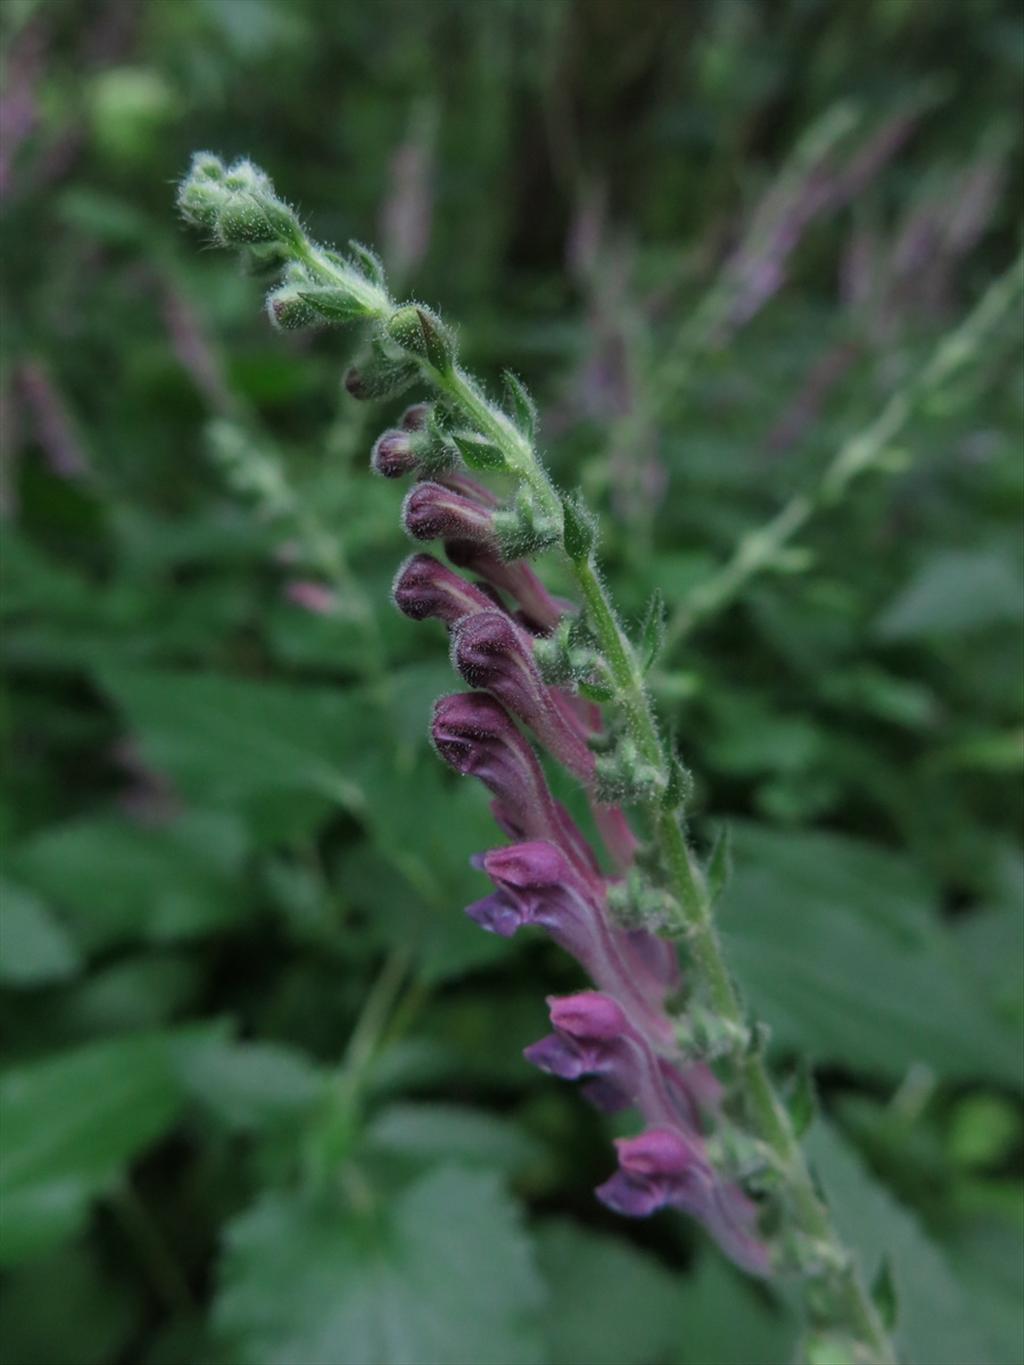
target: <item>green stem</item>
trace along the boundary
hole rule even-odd
[[[787,1110],[776,1094],[760,1052],[751,1047],[743,1008],[728,970],[715,929],[712,907],[704,881],[675,814],[653,801],[647,804],[647,813],[681,910],[683,930],[700,980],[718,1017],[725,1023],[728,1035],[736,1040],[732,1062],[745,1082],[744,1091],[753,1126],[773,1153],[797,1232],[822,1249],[823,1275],[827,1278],[833,1301],[881,1365],[896,1361],[896,1355],[875,1307],[816,1192],[812,1176]],[[664,770],[664,754],[636,658],[621,629],[600,578],[589,559],[574,563],[576,577],[588,610],[588,618],[611,669],[634,739],[646,760]]]
[[[1012,306],[1024,283],[1024,255],[1009,270],[992,284],[969,315],[937,345],[930,358],[910,382],[890,397],[874,420],[846,440],[811,490],[793,496],[769,522],[742,538],[732,556],[713,575],[690,593],[666,628],[665,657],[699,625],[729,605],[752,577],[775,562],[780,551],[817,511],[836,505],[855,478],[880,464],[887,448],[921,404],[979,352],[983,342]]]

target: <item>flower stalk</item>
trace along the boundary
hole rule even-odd
[[[268,315],[278,326],[359,321],[373,329],[367,360],[345,383],[355,397],[392,397],[419,382],[431,390],[431,404],[419,404],[376,445],[372,465],[383,476],[419,478],[405,502],[404,520],[414,538],[444,540],[452,562],[479,575],[470,583],[424,553],[406,560],[395,583],[396,603],[410,618],[439,618],[450,632],[453,664],[475,692],[441,699],[431,729],[439,755],[458,772],[476,776],[490,789],[498,824],[514,841],[474,860],[495,888],[467,911],[485,929],[506,937],[534,925],[576,958],[596,988],[549,1004],[555,1033],[526,1050],[528,1061],[564,1078],[591,1077],[585,1092],[601,1108],[635,1107],[644,1119],[645,1131],[618,1144],[618,1169],[597,1193],[609,1206],[633,1217],[671,1206],[693,1215],[739,1265],[756,1274],[797,1274],[808,1320],[808,1359],[827,1341],[831,1359],[887,1365],[897,1359],[883,1321],[815,1186],[792,1118],[766,1070],[762,1032],[751,1023],[730,973],[715,929],[712,882],[684,834],[685,774],[659,729],[644,681],[659,634],[634,644],[622,625],[596,563],[596,523],[579,498],[560,495],[537,454],[533,406],[521,383],[509,376],[505,407],[493,401],[459,362],[455,337],[432,309],[391,299],[377,257],[355,244],[347,258],[312,241],[263,173],[246,161],[231,167],[200,153],[178,192],[183,216],[282,278],[268,298]],[[524,730],[566,768],[586,790],[615,870],[606,875],[566,810],[554,800]],[[579,611],[553,599],[523,559],[552,545],[564,552],[582,601]],[[758,1189],[743,1189],[744,1172],[711,1154],[743,1143],[761,1154]],[[641,813],[647,842],[639,844],[613,797],[629,799]],[[683,1016],[668,1011],[680,988],[675,940],[682,945],[687,980]],[[515,491],[504,502],[474,476],[494,472]],[[727,1073],[725,1091],[710,1068],[713,1060]]]

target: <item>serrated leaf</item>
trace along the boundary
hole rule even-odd
[[[885,1259],[889,1260],[900,1313],[895,1332],[901,1358],[911,1365],[995,1365],[976,1326],[975,1312],[939,1251],[932,1245],[916,1222],[868,1172],[834,1129],[819,1121],[807,1139],[807,1150],[817,1170],[841,1235],[858,1254],[868,1284],[874,1281]]]
[[[506,400],[506,409],[520,433],[532,444],[536,438],[537,422],[537,412],[536,405],[522,381],[512,371],[506,370],[502,376]]]
[[[818,1061],[840,1062],[860,1071],[900,1079],[914,1063],[926,1063],[940,1075],[971,1078],[981,1075],[1014,1086],[1020,1086],[1019,1058],[1013,1032],[1000,1024],[984,996],[964,970],[953,941],[936,912],[933,892],[907,860],[854,839],[819,833],[784,833],[749,824],[734,824],[735,872],[722,904],[721,919],[729,959],[755,1011],[769,1023],[774,1038]]]
[[[427,1361],[455,1365],[538,1365],[542,1358],[539,1329],[541,1290],[515,1211],[493,1175],[444,1168],[427,1175],[374,1212],[362,1216],[300,1194],[270,1193],[229,1226],[213,1320],[238,1365],[280,1365],[281,1361],[328,1362],[334,1365],[417,1365]]]

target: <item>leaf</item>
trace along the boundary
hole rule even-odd
[[[14,851],[13,865],[22,879],[62,911],[77,943],[87,954],[127,941],[171,942],[214,931],[234,922],[244,910],[236,890],[246,843],[237,821],[220,813],[188,812],[164,827],[149,828],[115,816],[92,817],[45,829]]]
[[[125,1164],[168,1129],[179,1111],[182,1093],[174,1068],[175,1050],[184,1047],[190,1035],[163,1033],[93,1043],[7,1071],[0,1080],[0,1123],[4,1137],[0,1173],[0,1200],[4,1208],[0,1260],[8,1264],[44,1250],[69,1234],[84,1218],[89,1202],[115,1180]]]
[[[284,1121],[294,1121],[306,1114],[322,1095],[325,1084],[324,1075],[303,1053],[280,1044],[268,1042],[238,1042],[226,1037],[212,1036],[206,1044],[187,1051],[181,1060],[179,1071],[185,1090],[232,1130],[245,1131]]]
[[[401,1102],[390,1105],[376,1116],[365,1134],[368,1147],[376,1154],[404,1160],[422,1166],[450,1162],[513,1174],[538,1161],[543,1150],[512,1121],[484,1111],[454,1104]]]
[[[0,899],[2,903],[2,926],[0,930],[0,979],[6,986],[32,986],[67,979],[80,968],[80,960],[74,944],[62,925],[38,897],[26,889],[4,879],[0,883]]]
[[[875,623],[875,634],[887,641],[908,640],[934,635],[957,635],[998,623],[1019,621],[1024,615],[1024,590],[1020,568],[1011,555],[997,550],[947,550],[928,558],[903,589],[886,608]]]
[[[638,647],[639,660],[642,669],[645,673],[650,669],[662,647],[665,633],[667,614],[665,600],[660,590],[656,589],[649,600],[641,626]]]
[[[550,1365],[643,1365],[668,1359],[684,1325],[684,1284],[655,1259],[624,1240],[593,1231],[566,1221],[553,1221],[543,1225],[537,1237],[539,1266],[549,1287],[549,1300],[545,1318],[545,1337]]]
[[[934,915],[931,890],[904,859],[853,839],[820,833],[783,833],[739,822],[734,827],[735,871],[723,901],[722,927],[729,940],[728,955],[742,986],[779,1041],[819,1061],[841,1062],[861,1071],[899,1078],[916,1062],[928,1063],[940,1076],[990,1078],[1015,1086],[1021,1082],[1013,1033],[1001,1027],[983,996],[963,971],[951,937]]]
[[[427,1175],[377,1212],[359,1215],[300,1194],[268,1193],[229,1227],[213,1320],[230,1345],[236,1365],[279,1365],[282,1361],[328,1362],[332,1365],[422,1365],[427,1361],[455,1365],[534,1365],[542,1359],[539,1337],[541,1288],[513,1207],[492,1175],[446,1168]]]
[[[505,370],[502,376],[505,395],[505,407],[520,433],[532,444],[536,437],[538,418],[536,405],[522,381],[511,370]]]
[[[888,1261],[899,1311],[895,1332],[902,1356],[911,1365],[993,1365],[976,1325],[972,1307],[939,1251],[930,1243],[913,1218],[867,1172],[836,1131],[820,1120],[807,1138],[807,1150],[817,1169],[842,1237],[858,1252],[864,1277],[871,1284],[881,1272],[884,1261]]]
[[[108,669],[101,672],[100,682],[123,710],[130,728],[137,734],[146,761],[158,772],[168,775],[183,794],[203,805],[246,811],[257,833],[277,840],[309,830],[334,804],[358,810],[362,803],[361,778],[385,742],[381,710],[358,693],[236,679],[206,674]]]
[[[480,472],[503,470],[507,468],[507,462],[504,454],[496,445],[477,433],[460,431],[451,431],[449,436],[456,446],[465,464],[472,470]]]

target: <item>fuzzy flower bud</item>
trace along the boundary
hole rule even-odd
[[[403,505],[402,514],[405,529],[414,539],[431,540],[453,536],[493,545],[492,514],[473,500],[437,483],[423,482],[412,488]]]
[[[567,606],[553,597],[530,566],[522,562],[507,562],[481,544],[473,541],[449,539],[445,541],[445,552],[454,564],[467,569],[485,579],[499,590],[512,596],[525,614],[529,624],[542,632],[552,630],[558,623]]]
[[[373,447],[371,454],[371,467],[374,472],[386,478],[399,478],[411,472],[418,464],[418,455],[409,430],[388,429],[378,438]]]
[[[447,568],[432,556],[425,554],[415,554],[407,559],[400,567],[393,586],[392,594],[395,604],[405,615],[415,620],[438,618],[451,627],[467,615],[491,608],[493,604],[484,592]]]
[[[725,1253],[750,1273],[765,1275],[771,1271],[767,1251],[756,1235],[757,1206],[736,1186],[724,1183],[710,1165],[698,1139],[689,1139],[676,1129],[652,1127],[637,1137],[617,1140],[619,1170],[596,1191],[601,1201],[617,1212],[631,1217],[646,1217],[663,1207],[675,1207],[700,1220]]]

